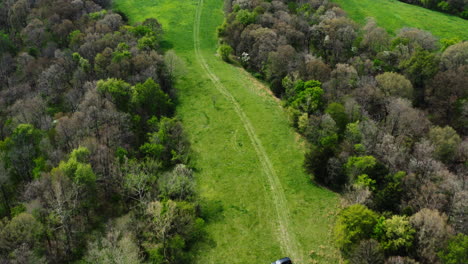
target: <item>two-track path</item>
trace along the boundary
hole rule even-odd
[[[229,91],[220,81],[220,80],[210,68],[201,52],[200,45],[200,22],[202,15],[204,0],[198,0],[194,23],[194,48],[197,61],[201,66],[218,91],[232,104],[245,129],[254,148],[262,167],[263,173],[265,175],[270,187],[270,195],[272,202],[275,206],[277,219],[276,218],[278,233],[277,238],[281,245],[282,250],[285,255],[290,256],[298,262],[302,258],[298,252],[298,243],[295,238],[294,233],[290,232],[289,210],[287,204],[282,185],[268,156],[249,119],[240,105]]]
[[[224,14],[222,10],[223,0],[113,0],[114,7],[125,13],[132,24],[155,17],[162,25],[165,32],[164,48],[173,49],[186,65],[186,72],[175,84],[178,96],[177,115],[182,121],[192,146],[191,165],[195,171],[201,215],[205,221],[203,238],[194,245],[191,254],[195,256],[192,262],[198,264],[219,264],[268,263],[282,257],[290,256],[295,264],[305,264],[310,262],[309,255],[318,263],[338,263],[337,251],[333,244],[331,232],[339,200],[336,194],[312,184],[308,175],[304,172],[303,163],[305,149],[302,140],[290,125],[288,117],[277,98],[268,93],[269,89],[241,68],[225,63],[215,55],[217,47],[216,27],[222,24]]]

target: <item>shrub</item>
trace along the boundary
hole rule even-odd
[[[228,45],[224,44],[219,46],[218,51],[219,56],[225,61],[228,62],[230,62],[230,56],[233,51],[233,49]]]
[[[345,255],[350,255],[349,254],[357,243],[365,239],[368,239],[372,236],[374,227],[376,225],[378,217],[377,213],[367,208],[365,205],[356,204],[346,208],[339,214],[335,229],[336,240],[340,248]]]

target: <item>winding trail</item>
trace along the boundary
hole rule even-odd
[[[266,152],[249,119],[238,102],[223,84],[210,68],[201,52],[200,43],[200,23],[202,15],[203,0],[198,0],[198,5],[196,10],[193,33],[195,55],[198,62],[202,67],[204,71],[212,82],[217,90],[233,105],[235,111],[241,120],[254,148],[270,187],[272,202],[275,206],[277,218],[277,227],[278,231],[277,238],[280,243],[284,256],[289,256],[296,260],[297,263],[301,263],[302,257],[298,250],[299,246],[293,232],[291,232],[289,216],[289,211],[283,188],[272,164]]]

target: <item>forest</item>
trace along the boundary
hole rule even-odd
[[[218,51],[223,59],[232,63],[239,63],[257,77],[268,82],[276,96],[281,98],[293,125],[309,142],[309,151],[305,157],[304,166],[314,182],[342,193],[346,206],[339,214],[335,229],[335,239],[344,258],[351,263],[466,263],[468,243],[467,195],[468,113],[468,42],[455,39],[437,39],[429,32],[413,28],[402,28],[395,36],[391,35],[371,18],[362,27],[348,18],[345,12],[335,4],[328,1],[265,1],[233,0],[226,3],[227,18],[217,30],[223,42]]]
[[[188,165],[190,146],[181,123],[174,115],[177,98],[173,85],[180,59],[171,51],[163,52],[159,45],[163,36],[162,27],[155,18],[132,26],[128,25],[125,16],[103,8],[110,5],[105,1],[77,0],[73,1],[55,0],[31,1],[0,1],[0,175],[1,189],[0,256],[2,263],[141,263],[146,260],[155,263],[189,262],[187,250],[199,235],[204,222],[198,216],[192,169]]]

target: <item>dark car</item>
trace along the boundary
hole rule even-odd
[[[280,259],[270,264],[292,264],[292,262],[290,258],[289,257],[285,257],[285,258]]]

